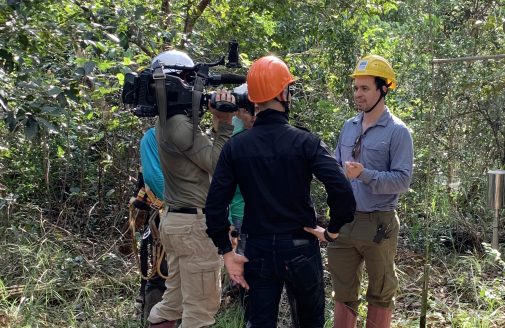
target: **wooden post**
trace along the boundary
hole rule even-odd
[[[499,224],[499,218],[501,209],[505,207],[505,170],[489,170],[488,173],[488,207],[494,211],[494,215],[492,227],[492,248],[498,250],[499,244],[498,232]]]

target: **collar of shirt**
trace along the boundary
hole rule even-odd
[[[387,106],[385,106],[385,110],[384,112],[376,123],[372,126],[370,128],[378,125],[382,126],[386,126],[388,123],[392,118],[392,116]],[[363,116],[363,112],[362,112],[356,116],[353,120],[353,124],[357,124],[362,122]]]
[[[262,111],[257,114],[257,118],[254,124],[254,126],[259,126],[267,124],[280,123],[288,124],[288,116],[285,112],[281,112],[273,109],[267,109],[263,111]]]

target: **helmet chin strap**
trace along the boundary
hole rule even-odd
[[[289,114],[290,106],[289,101],[283,101],[276,99],[279,103],[281,103],[284,108],[286,114]]]
[[[381,91],[381,95],[374,105],[368,110],[363,110],[364,113],[369,113],[373,111],[377,105],[381,100],[384,96]]]
[[[386,89],[386,91],[383,90],[381,86],[380,90],[380,94],[381,93],[379,98],[376,102],[371,108],[367,110],[363,110],[364,113],[369,113],[373,111],[381,100],[381,99],[385,98],[388,89]],[[390,83],[386,85],[386,88],[389,88],[389,86],[392,84]]]
[[[287,100],[278,100],[279,96],[274,99],[279,102],[284,108],[286,114],[289,115],[290,107],[290,102]],[[282,96],[281,99],[283,98]]]

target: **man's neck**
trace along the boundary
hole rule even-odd
[[[285,110],[283,106],[277,101],[268,101],[268,102],[260,104],[258,104],[258,113],[268,109],[271,109],[282,112],[285,112]]]
[[[362,127],[363,132],[364,132],[378,121],[382,115],[386,110],[385,103],[381,102],[370,112],[369,113],[363,112]]]

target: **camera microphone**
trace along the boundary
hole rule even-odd
[[[223,84],[241,84],[246,82],[246,76],[237,74],[225,73],[226,74],[222,74],[209,76],[207,81],[209,85],[213,86],[217,86]]]

